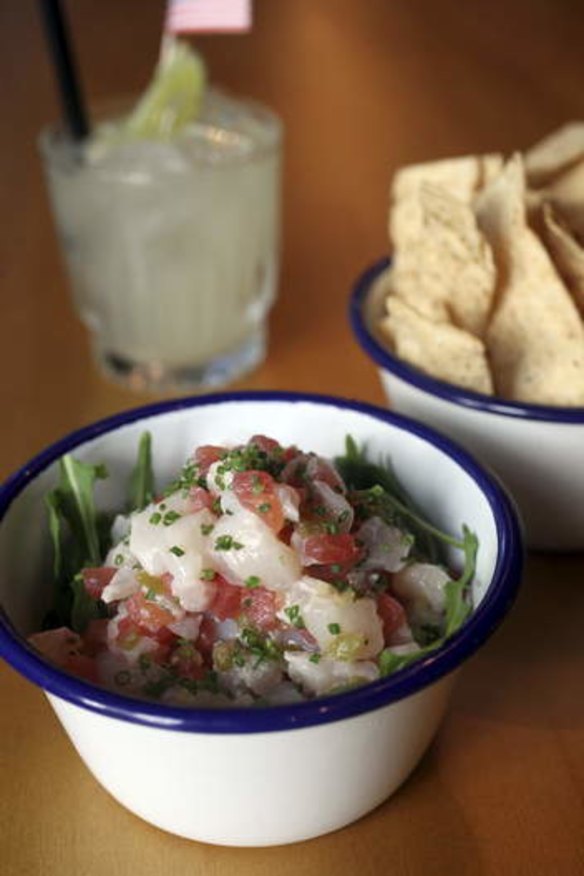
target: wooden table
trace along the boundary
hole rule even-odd
[[[494,0],[465,4],[451,0],[256,0],[256,22],[251,35],[201,38],[215,80],[269,103],[285,118],[286,140],[284,257],[280,297],[273,314],[269,358],[244,387],[325,391],[383,403],[374,368],[353,342],[346,321],[346,297],[353,278],[364,265],[386,251],[386,194],[391,172],[402,163],[467,152],[523,147],[565,120],[582,114],[582,53],[584,22],[581,6],[568,0]],[[261,850],[217,848],[184,841],[150,827],[116,804],[82,766],[40,692],[5,666],[2,670],[0,819],[2,876],[70,876],[203,873],[207,876],[432,874],[573,875],[584,872],[584,564],[583,556],[529,557],[523,591],[507,623],[463,672],[449,715],[435,743],[411,779],[392,799],[356,824],[330,836],[295,846]],[[2,288],[2,394],[1,467],[5,475],[61,433],[144,400],[106,383],[92,368],[85,333],[73,314],[47,208],[35,146],[36,131],[57,113],[53,84],[33,0],[20,0],[0,7],[0,80],[3,84],[0,265]],[[159,0],[70,0],[71,15],[89,94],[97,98],[140,89],[156,57],[163,4]]]

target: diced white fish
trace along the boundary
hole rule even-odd
[[[354,513],[353,508],[343,494],[337,490],[333,489],[328,483],[320,480],[314,480],[311,485],[311,491],[316,501],[325,508],[328,513],[338,525],[339,531],[345,533],[351,530],[354,518]]]
[[[102,602],[109,603],[126,598],[139,590],[141,586],[137,576],[137,570],[124,566],[120,566],[110,581],[103,590],[101,596]]]
[[[268,705],[280,705],[295,704],[304,701],[305,698],[295,685],[288,681],[283,682],[264,694],[263,698]]]
[[[269,589],[280,590],[287,588],[300,577],[301,569],[299,559],[294,551],[278,539],[274,533],[255,513],[240,506],[239,510],[232,515],[223,515],[216,523],[211,538],[212,545],[209,551],[212,566],[232,583],[242,585],[251,576],[259,577],[263,585]]]
[[[418,652],[423,649],[412,639],[411,641],[405,643],[397,644],[391,646],[387,650],[394,654],[398,656],[402,656],[412,654]]]
[[[198,637],[202,620],[202,614],[189,614],[176,621],[168,625],[169,629],[178,636],[189,641],[194,642]]]
[[[330,584],[319,579],[303,576],[288,589],[284,606],[278,613],[278,617],[289,623],[289,614],[285,611],[296,605],[306,628],[316,640],[321,650],[339,660],[361,660],[378,655],[384,646],[382,621],[377,612],[375,601],[368,597],[356,598],[351,591],[339,592]]]
[[[131,568],[138,562],[137,559],[131,551],[129,545],[129,536],[125,535],[121,540],[114,544],[108,552],[104,560],[104,566],[123,568]]]
[[[446,595],[445,588],[446,583],[451,580],[449,574],[439,566],[426,563],[411,563],[396,573],[393,579],[392,586],[394,593],[408,605],[408,614],[415,623],[439,624],[444,612]]]
[[[131,647],[121,647],[118,641],[119,623],[129,615],[123,603],[122,603],[115,617],[109,620],[107,626],[107,631],[108,649],[112,654],[123,658],[130,664],[136,664],[141,656],[157,651],[159,647],[159,643],[155,639],[148,636],[139,636]]]
[[[397,527],[388,524],[378,516],[373,516],[364,522],[356,533],[356,537],[367,549],[367,556],[358,568],[366,570],[383,570],[393,573],[403,568],[409,555],[412,545],[412,539]]]
[[[259,696],[263,696],[283,682],[283,673],[281,664],[272,660],[258,660],[256,655],[246,658],[242,666],[234,666],[229,670],[217,672],[220,686],[227,689],[235,696],[239,697],[242,692],[249,691]]]
[[[119,691],[122,687],[125,692],[134,692],[149,679],[145,677],[138,666],[137,659],[127,657],[125,652],[119,650],[115,652],[109,651],[100,652],[95,659],[98,678],[101,684],[114,690]]]
[[[215,523],[215,516],[207,509],[190,514],[183,514],[167,525],[162,522],[152,522],[162,513],[158,505],[149,505],[146,509],[133,516],[130,537],[130,549],[147,573],[157,576],[167,573],[172,576],[172,591],[184,609],[193,612],[202,611],[209,605],[215,590],[213,583],[200,578],[201,573],[208,559],[210,541],[206,530]]]
[[[248,694],[242,694],[235,700],[223,693],[200,689],[195,692],[190,691],[179,685],[173,685],[162,694],[160,701],[169,705],[189,707],[214,709],[221,708],[238,708],[242,706],[253,706],[254,698]]]
[[[131,515],[117,514],[115,517],[110,530],[111,542],[115,544],[121,541],[128,536],[130,530],[131,520]]]
[[[397,629],[392,632],[389,639],[386,644],[391,647],[398,646],[415,644],[414,637],[409,623],[406,621]]]
[[[324,656],[317,662],[311,661],[311,655],[301,652],[285,652],[284,656],[290,678],[301,687],[305,694],[321,696],[346,686],[371,682],[379,679],[379,670],[376,664],[371,661],[340,661]]]
[[[211,465],[208,470],[206,477],[206,481],[207,489],[215,496],[220,496],[226,491],[230,490],[233,480],[234,474],[232,470],[224,471],[218,471],[223,464],[221,459]]]
[[[300,498],[298,492],[292,487],[286,484],[277,483],[275,489],[276,495],[281,505],[284,518],[288,521],[296,523],[300,520],[299,512]]]

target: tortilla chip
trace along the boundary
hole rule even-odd
[[[526,176],[528,185],[536,188],[547,184],[560,173],[584,158],[584,122],[570,122],[550,134],[526,151],[524,156]]]
[[[545,199],[549,201],[571,229],[575,233],[584,241],[584,160],[583,160],[555,179],[552,184],[541,191]]]
[[[486,342],[497,393],[507,399],[553,405],[584,405],[584,327],[574,303],[559,276],[543,244],[527,224],[525,205],[525,179],[521,157],[517,154],[508,163],[498,178],[481,194],[476,206],[479,224],[493,247],[499,270],[500,285],[498,289],[496,309],[486,334]]]
[[[550,204],[544,204],[542,212],[543,226],[546,243],[558,270],[572,294],[574,300],[582,316],[584,317],[584,248],[559,220]]]
[[[408,166],[401,169],[395,174],[391,190],[389,222],[389,235],[395,252],[419,237],[422,223],[418,194],[422,183],[429,183],[439,186],[465,203],[470,203],[475,194],[499,172],[503,162],[501,156],[494,154],[481,156],[467,156]]]
[[[493,386],[482,341],[465,331],[447,323],[437,324],[423,316],[398,297],[390,296],[387,300],[387,317],[381,322],[381,329],[390,342],[395,353],[400,359],[441,380],[482,393],[492,394]]]
[[[423,183],[418,192],[422,223],[421,234],[417,239],[396,253],[392,283],[393,291],[414,308],[431,319],[442,322],[451,322],[457,326],[479,336],[484,334],[492,305],[496,279],[494,261],[491,250],[479,228],[471,206],[453,196],[442,187]]]

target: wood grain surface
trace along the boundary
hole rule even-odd
[[[346,318],[347,293],[358,271],[386,251],[387,189],[392,172],[403,163],[470,152],[522,148],[567,119],[584,116],[583,63],[584,5],[575,0],[256,0],[254,30],[245,36],[209,36],[199,40],[217,83],[268,103],[282,115],[286,128],[284,255],[279,299],[272,315],[268,361],[242,387],[324,391],[383,403],[374,368],[353,342]],[[0,716],[0,871],[3,876],[107,876],[203,874],[210,876],[359,876],[448,874],[452,876],[574,876],[584,872],[584,556],[530,556],[519,601],[505,625],[463,671],[445,725],[415,774],[391,800],[357,823],[337,833],[292,847],[238,850],[187,842],[156,830],[118,806],[86,771],[39,691],[3,665]],[[36,149],[37,132],[59,112],[34,0],[4,0],[0,7],[0,80],[2,87],[0,174],[0,279],[2,290],[2,411],[0,466],[4,476],[63,432],[145,400],[105,382],[92,366],[86,334],[73,313],[48,209]],[[92,100],[138,91],[149,77],[158,49],[163,8],[161,0],[68,0],[86,90]]]

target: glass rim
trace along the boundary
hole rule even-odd
[[[266,105],[252,98],[236,95],[223,88],[212,86],[207,89],[206,100],[211,101],[223,99],[247,109],[260,119],[264,131],[267,135],[265,141],[254,143],[246,153],[225,157],[220,160],[189,156],[189,165],[181,169],[162,167],[155,177],[187,177],[194,169],[204,167],[218,171],[236,166],[249,164],[264,156],[277,153],[281,147],[283,136],[283,122],[279,115]],[[47,168],[54,168],[58,170],[69,170],[73,167],[80,167],[98,177],[113,179],[121,179],[128,176],[127,168],[118,170],[109,166],[84,162],[84,154],[87,142],[92,138],[76,143],[66,130],[62,120],[48,122],[40,130],[37,139],[38,150]],[[107,119],[115,111],[120,112],[136,103],[137,96],[127,94],[114,96],[90,103],[91,116],[95,119]],[[222,127],[202,118],[192,124],[205,128]],[[169,141],[145,140],[138,142],[145,143],[164,144]]]

